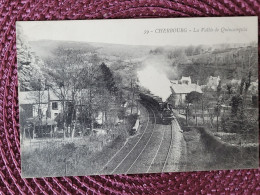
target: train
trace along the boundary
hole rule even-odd
[[[157,119],[157,123],[167,124],[171,124],[171,122],[174,118],[174,117],[172,109],[172,105],[168,102],[167,101],[165,102],[159,97],[151,94],[145,93],[140,93],[139,95],[142,103],[148,105],[146,106],[150,106],[154,111],[155,109],[155,114]]]

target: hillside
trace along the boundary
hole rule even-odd
[[[163,47],[147,46],[139,46],[104,43],[95,43],[43,40],[39,41],[30,42],[32,49],[44,62],[57,57],[57,50],[60,48],[71,50],[85,56],[84,60],[90,64],[92,54],[98,55],[98,62],[100,63],[104,62],[114,73],[119,82],[124,85],[129,85],[131,79],[136,79],[137,70],[146,66],[156,66],[157,69],[164,72],[169,79],[178,79],[182,76],[191,76],[193,82],[198,82],[202,85],[206,83],[208,76],[220,76],[222,80],[241,79],[241,77],[246,76],[249,69],[252,71],[252,80],[256,80],[258,78],[257,71],[257,46],[254,44],[248,45],[228,44],[222,44],[210,46],[205,45],[182,47],[167,46]]]
[[[220,76],[222,80],[241,79],[244,75],[245,77],[250,68],[252,72],[252,80],[256,80],[258,77],[257,47],[246,46],[248,47],[231,48],[222,50],[215,50],[211,52],[202,53],[202,54],[191,56],[188,58],[192,62],[189,64],[183,64],[178,67],[181,71],[183,76],[191,76],[194,82],[198,82],[201,84],[206,84],[206,81],[209,76]]]
[[[30,44],[34,52],[36,52],[40,57],[44,59],[53,56],[53,52],[58,48],[60,47],[65,48],[72,48],[76,50],[81,50],[87,52],[96,52],[100,54],[101,56],[106,57],[117,57],[122,59],[137,58],[143,57],[143,56],[147,54],[150,50],[155,48],[155,46],[143,46],[127,45],[117,44],[103,43],[85,42],[63,41],[45,40],[41,40],[39,41],[34,41],[30,42]]]
[[[51,57],[55,57],[55,50],[57,50],[59,48],[71,48],[77,50],[81,50],[86,52],[95,51],[97,48],[87,43],[83,42],[64,41],[45,40],[41,40],[39,41],[33,41],[29,42],[30,45],[32,49],[38,56],[44,60],[45,60]]]

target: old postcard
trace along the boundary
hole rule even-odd
[[[17,51],[19,90],[20,136],[22,177],[28,178],[33,177],[68,176],[172,172],[206,170],[258,168],[259,163],[258,150],[258,34],[258,17],[219,17],[217,18],[190,18],[98,20],[64,21],[22,21],[16,23],[17,37]]]

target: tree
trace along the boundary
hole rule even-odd
[[[248,73],[248,77],[246,81],[245,82],[245,93],[247,94],[249,88],[251,84],[251,81],[252,73],[250,70]]]
[[[65,138],[67,134],[71,134],[72,133],[67,131],[70,129],[71,130],[72,119],[75,118],[75,100],[80,88],[82,73],[83,75],[82,69],[84,66],[84,52],[76,49],[63,47],[64,46],[60,46],[53,51],[54,57],[50,57],[45,61],[46,65],[45,71],[48,75],[50,83],[50,87],[54,93],[58,96],[61,101],[62,107],[62,112],[59,118],[60,123],[63,130],[64,138]]]
[[[237,114],[239,110],[239,108],[241,108],[242,103],[242,99],[241,95],[236,95],[232,97],[231,102],[231,112],[233,116],[237,116]]]
[[[193,91],[189,93],[188,93],[186,97],[186,102],[189,103],[196,103],[200,101],[202,97],[202,94],[198,92],[194,91]]]
[[[194,104],[195,111],[196,125],[198,124],[197,121],[197,115],[196,104],[201,101],[202,97],[202,94],[198,92],[194,91],[193,91],[189,93],[188,93],[186,97],[187,108],[186,113],[186,122],[188,125],[188,116],[189,106],[190,104]]]
[[[17,34],[16,44],[17,50],[17,63],[19,74],[19,90],[22,91],[29,91],[34,90],[32,91],[37,91],[38,79],[44,80],[44,76],[42,71],[41,68],[43,66],[43,62],[39,59],[31,49],[29,44],[26,39],[26,36],[24,36],[22,28],[18,23],[17,26],[17,30],[16,28]]]
[[[252,105],[255,109],[256,108],[258,107],[258,96],[256,95],[252,95]]]
[[[221,94],[222,88],[221,80],[220,80],[217,87],[217,97],[219,98]]]
[[[192,54],[196,55],[200,54],[202,50],[202,45],[200,45],[196,47],[195,46],[194,53]]]
[[[115,95],[117,95],[119,90],[116,85],[114,79],[114,77],[112,73],[108,67],[107,67],[105,63],[102,63],[100,66],[100,68],[102,72],[103,80],[105,84],[108,91]]]
[[[221,112],[221,107],[219,106],[221,106],[219,101],[218,101],[216,106],[214,110],[215,114],[217,117],[217,132],[219,129],[219,116]]]
[[[243,94],[245,82],[245,77],[242,77],[239,90],[241,96]]]
[[[226,85],[229,97],[230,97],[233,91],[232,92],[232,87],[231,83],[229,83]]]
[[[172,60],[172,64],[177,66],[184,63],[187,63],[188,59],[184,49],[182,48],[176,48],[173,50],[168,52],[168,59]]]
[[[148,53],[153,54],[157,54],[155,55],[159,54],[163,54],[165,51],[163,47],[158,47],[153,50],[149,50],[151,51]]]
[[[192,56],[194,53],[195,47],[191,45],[189,46],[185,49],[186,56],[187,55],[188,56]]]

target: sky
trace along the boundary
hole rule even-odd
[[[17,24],[22,27],[24,35],[26,36],[28,41],[47,40],[59,40],[78,41],[91,42],[136,45],[151,45],[158,46],[171,45],[182,46],[203,44],[208,45],[226,43],[244,43],[257,42],[258,36],[258,21],[257,17],[213,17],[209,18],[175,18],[153,19],[123,19],[89,20],[45,21],[18,21]],[[239,28],[247,31],[240,32],[236,31],[232,32],[220,32],[224,29],[237,29]],[[215,32],[216,27],[219,31]],[[182,32],[186,30],[188,32]]]

